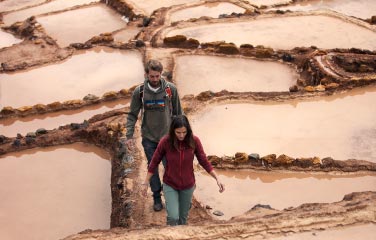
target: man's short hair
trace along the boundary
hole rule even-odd
[[[154,60],[150,60],[146,63],[145,68],[145,72],[148,73],[149,73],[150,70],[160,72],[160,74],[163,70],[163,66],[160,61]]]

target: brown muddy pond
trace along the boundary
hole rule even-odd
[[[288,235],[282,237],[274,238],[270,238],[270,240],[331,240],[335,239],[348,240],[360,239],[365,240],[372,240],[376,239],[376,224],[365,224],[367,225],[352,226],[344,228],[330,229],[332,230],[316,231],[312,232],[300,233]]]
[[[0,205],[1,212],[0,217],[0,239],[28,239],[32,240],[57,239],[88,229],[106,229],[110,228],[111,198],[110,180],[111,170],[110,154],[96,147],[80,143],[76,144],[29,150],[1,156],[0,161],[0,194],[1,198]]]
[[[207,154],[220,156],[225,155],[233,156],[236,152],[258,153],[262,156],[273,153],[278,155],[285,154],[295,158],[300,157],[331,157],[338,160],[354,159],[371,161],[376,162],[376,109],[373,104],[376,100],[376,87],[370,87],[363,89],[353,90],[346,94],[341,94],[328,97],[323,97],[308,101],[290,101],[282,103],[248,103],[224,104],[207,107],[192,117],[192,129],[201,139]]]
[[[366,19],[370,18],[376,14],[376,1],[372,0],[356,0],[358,1],[350,0],[312,0],[308,1],[304,1],[293,4],[289,6],[275,8],[282,10],[300,11],[304,11],[319,10],[326,9],[338,12],[348,16],[354,16],[359,18]]]
[[[183,96],[187,94],[192,94],[196,95],[202,92],[210,90],[214,92],[218,92],[225,89],[229,91],[240,92],[252,91],[253,92],[288,91],[290,86],[294,85],[299,77],[295,69],[283,63],[250,59],[229,57],[197,56],[177,56],[176,61],[175,73],[176,75],[176,84],[179,90],[179,94]]]
[[[114,40],[120,42],[124,42],[124,43],[128,42],[134,38],[140,31],[141,30],[135,27],[127,27],[126,29],[118,31],[117,32],[113,34]]]
[[[278,4],[283,4],[291,2],[293,0],[249,0],[248,2],[253,5],[258,6],[256,7],[266,6],[270,6]]]
[[[194,18],[199,18],[203,16],[206,16],[216,18],[221,14],[242,13],[244,13],[245,9],[238,6],[234,4],[225,2],[216,2],[214,3],[208,3],[204,5],[197,6],[184,9],[173,12],[170,17],[170,22],[175,22],[183,20],[186,20]]]
[[[121,108],[129,105],[129,103],[124,100],[119,100],[110,102],[86,107],[82,109],[43,114],[44,115],[21,117],[23,118],[9,118],[0,120],[0,134],[9,137],[15,137],[19,133],[25,135],[30,132],[35,132],[37,129],[42,128],[49,130],[57,128],[60,126],[72,123],[81,123],[85,120],[87,120],[97,114],[101,114],[111,110]]]
[[[216,171],[226,188],[225,192],[219,193],[215,182],[210,175],[205,172],[195,172],[197,185],[194,195],[200,202],[211,207],[213,211],[219,210],[225,214],[220,219],[226,219],[243,214],[257,204],[269,205],[273,208],[280,210],[290,207],[296,207],[304,203],[329,203],[339,201],[343,199],[344,195],[354,192],[371,191],[376,191],[376,176],[356,174],[348,175],[339,175],[319,173],[314,174],[306,173],[293,173],[272,171],[258,172],[242,170],[217,170]]]
[[[243,44],[261,45],[278,49],[291,49],[295,47],[306,47],[315,46],[321,48],[358,48],[363,49],[376,50],[376,32],[364,27],[334,17],[324,16],[287,16],[285,17],[261,18],[246,22],[224,23],[217,23],[171,30],[167,34],[167,36],[184,35],[188,38],[193,38],[203,43],[206,42],[221,41],[232,42],[239,46]]]
[[[21,42],[22,42],[22,40],[15,37],[11,34],[0,30],[0,49],[6,47],[12,46],[13,44],[17,44]]]
[[[157,1],[153,0],[127,0],[126,2],[133,6],[136,11],[138,10],[143,12],[143,14],[147,16],[151,15],[153,11],[158,9],[162,7],[168,7],[176,5],[178,5],[190,3],[197,2],[197,0],[161,0]]]
[[[75,6],[80,6],[86,4],[88,4],[94,2],[99,2],[99,0],[76,0],[72,1],[62,0],[54,0],[56,1],[47,2],[44,4],[29,8],[22,10],[17,11],[4,15],[3,21],[6,25],[10,25],[15,22],[20,21],[22,21],[32,16],[37,16],[39,15],[62,10],[71,8]]]
[[[126,89],[143,82],[144,76],[142,57],[138,51],[131,51],[113,50],[109,48],[98,48],[86,51],[81,51],[61,63],[54,64],[29,70],[13,73],[0,74],[0,83],[1,87],[0,102],[0,107],[9,106],[16,107],[33,105],[38,103],[47,104],[56,101],[62,101],[76,99],[81,99],[90,93],[99,97],[109,91],[118,91],[125,88]]]
[[[5,1],[1,1],[0,4],[0,11],[3,12],[11,11],[20,9],[28,7],[35,6],[42,3],[46,2],[46,0],[9,0]]]
[[[121,18],[122,16],[110,8],[102,4],[91,7],[88,7],[43,17],[37,17],[37,21],[42,25],[48,35],[57,40],[57,42],[62,48],[72,43],[83,43],[95,36],[105,33],[111,32],[126,27],[126,23]]]

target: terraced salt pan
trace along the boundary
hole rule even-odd
[[[8,106],[18,107],[34,105],[39,103],[48,104],[57,101],[62,101],[76,99],[81,99],[85,96],[90,93],[100,97],[106,92],[111,91],[118,91],[126,87],[126,89],[143,82],[144,76],[142,57],[140,53],[135,51],[121,51],[104,48],[87,51],[81,51],[67,60],[59,64],[55,64],[26,71],[10,74],[0,74],[0,82],[1,88],[0,103],[1,107]]]
[[[372,16],[376,14],[376,1],[372,0],[359,0],[355,1],[351,0],[329,0],[324,1],[320,0],[312,0],[310,1],[298,2],[295,4],[288,6],[275,8],[280,10],[303,11],[307,11],[323,9],[327,9],[335,11],[343,14],[349,16],[353,16],[364,19],[368,19],[372,17]]]
[[[244,92],[248,91],[257,92],[282,91],[289,91],[289,87],[295,84],[298,76],[294,69],[282,63],[249,59],[242,58],[226,57],[204,56],[195,55],[193,56],[180,56],[176,57],[176,63],[175,72],[176,76],[175,80],[181,96],[188,94],[192,94],[196,95],[207,90],[218,92],[224,89],[236,92]]]
[[[220,178],[226,189],[223,193],[219,193],[216,183],[211,176],[203,172],[196,172],[196,188],[194,195],[200,202],[213,208],[213,211],[219,210],[225,214],[221,218],[226,219],[243,214],[257,204],[269,205],[273,208],[280,210],[290,207],[296,207],[304,203],[325,203],[336,202],[342,200],[344,195],[352,192],[371,191],[376,191],[376,175],[344,175],[322,174],[294,173],[264,172],[220,170],[215,170]],[[229,137],[228,142],[233,141]]]
[[[316,16],[293,16],[269,18],[262,18],[255,20],[246,22],[224,23],[215,23],[204,25],[170,30],[166,36],[184,35],[189,38],[193,38],[203,42],[221,41],[232,42],[239,46],[242,44],[262,45],[278,49],[291,49],[295,47],[307,47],[314,46],[327,49],[338,48],[356,48],[372,50],[376,50],[376,32],[361,26],[332,17],[315,15]]]
[[[292,234],[281,237],[275,238],[270,238],[273,240],[303,240],[301,239],[308,240],[331,240],[335,239],[348,240],[358,239],[367,240],[372,240],[376,239],[376,224],[367,224],[365,225],[354,226],[343,228],[333,229],[321,231],[318,231],[302,233]]]
[[[151,15],[153,11],[158,9],[162,7],[168,7],[176,5],[185,4],[190,3],[197,2],[197,0],[161,0],[157,1],[153,0],[126,0],[137,9],[141,11],[147,16]]]
[[[22,21],[28,18],[28,17],[35,16],[43,14],[62,10],[70,8],[76,6],[87,4],[94,2],[99,2],[99,0],[73,0],[75,1],[69,0],[53,0],[55,1],[48,2],[44,4],[33,7],[18,11],[10,13],[5,15],[3,21],[6,25],[10,25],[15,22],[20,21]]]
[[[140,33],[140,29],[136,28],[128,27],[125,29],[120,31],[113,35],[114,36],[114,40],[117,41],[126,43],[133,39],[137,34],[139,31]]]
[[[258,7],[263,6],[261,5],[268,6],[280,4],[285,4],[293,1],[291,0],[248,0],[249,3],[253,5],[256,5]]]
[[[5,1],[1,1],[0,4],[0,12],[4,12],[16,10],[21,9],[23,8],[37,5],[47,1],[48,0],[7,0]]]
[[[199,18],[203,16],[213,17],[214,18],[218,18],[220,14],[243,13],[244,13],[245,9],[238,6],[234,4],[225,2],[217,2],[215,3],[207,3],[207,4],[194,7],[192,7],[180,10],[172,13],[170,17],[170,22],[174,22],[183,20],[187,20],[193,18]]]
[[[15,37],[11,34],[0,30],[0,49],[6,47],[13,46],[11,45],[16,44],[22,42],[22,40]]]
[[[11,118],[0,120],[0,134],[9,137],[16,137],[18,132],[24,135],[30,132],[35,132],[37,129],[42,128],[49,130],[57,128],[60,126],[72,123],[81,123],[86,120],[97,114],[101,114],[111,110],[121,108],[130,105],[123,100],[119,100],[112,102],[104,103],[99,105],[91,106],[82,109],[51,113],[35,116],[31,116],[20,118],[15,119]]]
[[[106,229],[110,228],[111,199],[110,180],[111,171],[110,154],[96,147],[77,143],[77,144],[22,151],[22,152],[4,155],[0,159],[0,181],[4,184],[0,184],[0,193],[1,197],[0,206],[1,211],[0,218],[0,239],[21,239],[40,240],[59,239],[86,229]]]
[[[111,32],[126,27],[126,22],[124,22],[119,14],[110,8],[103,5],[96,5],[96,6],[79,9],[43,17],[38,17],[37,20],[44,28],[49,35],[57,40],[57,42],[60,46],[64,47],[72,43],[83,43],[93,37],[101,34]]]
[[[202,142],[206,149],[207,154],[220,156],[225,155],[233,155],[237,152],[258,153],[262,156],[273,153],[278,155],[285,154],[295,158],[302,157],[331,157],[338,160],[354,159],[371,161],[376,162],[376,109],[373,104],[376,100],[376,87],[353,90],[348,94],[344,94],[319,98],[308,101],[294,101],[282,103],[261,103],[257,104],[245,103],[216,105],[204,109],[193,117],[192,126],[194,131],[201,137]]]

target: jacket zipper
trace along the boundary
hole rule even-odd
[[[180,162],[179,160],[180,166],[180,174],[181,184],[181,188],[183,185],[182,170],[182,163],[184,155],[184,153],[182,148],[182,144],[180,141],[179,146],[180,152],[179,156],[180,154],[180,160],[179,158]]]

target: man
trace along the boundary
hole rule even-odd
[[[128,114],[126,126],[126,144],[128,149],[132,149],[134,145],[134,138],[133,140],[134,129],[140,110],[143,112],[141,118],[142,120],[141,127],[142,143],[149,166],[153,155],[161,138],[168,133],[168,130],[171,122],[172,116],[183,114],[177,90],[174,84],[168,82],[161,77],[163,66],[159,61],[151,60],[145,64],[145,80],[143,84],[135,88],[132,97],[130,107],[130,113]],[[158,211],[162,210],[163,206],[161,199],[161,193],[162,187],[158,172],[158,168],[150,179],[150,187],[153,193],[154,206],[153,204],[154,211]]]

